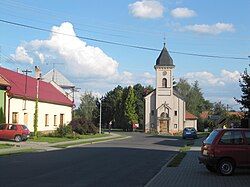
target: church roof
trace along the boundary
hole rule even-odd
[[[165,46],[165,43],[164,46],[159,56],[156,61],[156,66],[167,66],[174,67],[173,61],[167,50]]]

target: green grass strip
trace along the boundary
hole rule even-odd
[[[14,150],[7,152],[0,153],[0,156],[4,156],[15,155],[26,153],[36,152],[36,150],[31,148],[27,148],[27,149]]]
[[[180,148],[180,150],[178,154],[174,156],[174,158],[168,163],[167,167],[178,167],[183,159],[186,155],[187,154],[186,152],[191,149],[190,148],[189,146],[185,146],[185,147]]]
[[[54,143],[70,141],[81,140],[93,138],[97,138],[111,136],[108,134],[96,134],[94,135],[81,135],[76,137],[78,138],[74,138],[60,137],[54,137],[42,136],[35,139],[31,138],[30,137],[29,141],[38,142],[43,142]]]
[[[10,148],[14,146],[13,144],[0,144],[0,149]]]

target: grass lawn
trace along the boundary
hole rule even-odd
[[[73,139],[75,138],[59,137],[49,137],[43,136],[39,137],[36,139],[31,138],[27,141],[39,142],[43,142],[54,143],[60,142],[71,141],[75,140],[84,139],[97,138],[109,136],[109,134],[98,134],[92,135],[94,134],[91,134],[87,135],[83,135],[77,136],[80,138]]]
[[[13,147],[15,145],[9,144],[0,144],[0,149],[3,149]]]

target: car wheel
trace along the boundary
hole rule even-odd
[[[16,135],[14,139],[16,142],[21,142],[22,141],[22,137],[20,135]]]
[[[206,165],[207,170],[209,170],[211,172],[216,172],[216,168],[212,166],[208,165]]]
[[[225,159],[221,160],[218,164],[218,168],[217,168],[220,174],[226,176],[232,175],[233,173],[235,168],[235,164],[234,164],[233,160],[229,159]]]

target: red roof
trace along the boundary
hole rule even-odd
[[[203,119],[208,119],[209,113],[209,111],[204,111],[200,114],[200,118]]]
[[[36,89],[37,81],[34,77],[27,76],[27,86],[26,95],[25,92],[25,88],[26,76],[20,73],[18,73],[14,71],[0,67],[0,75],[6,80],[7,80],[10,85],[10,90],[8,90],[9,95],[16,97],[25,98],[29,100],[35,100],[36,98]],[[51,84],[40,80],[39,83],[39,101],[56,104],[71,106],[73,106],[73,102],[69,99],[62,93],[58,90]]]
[[[198,119],[196,116],[186,111],[185,119],[188,120],[194,120]]]

